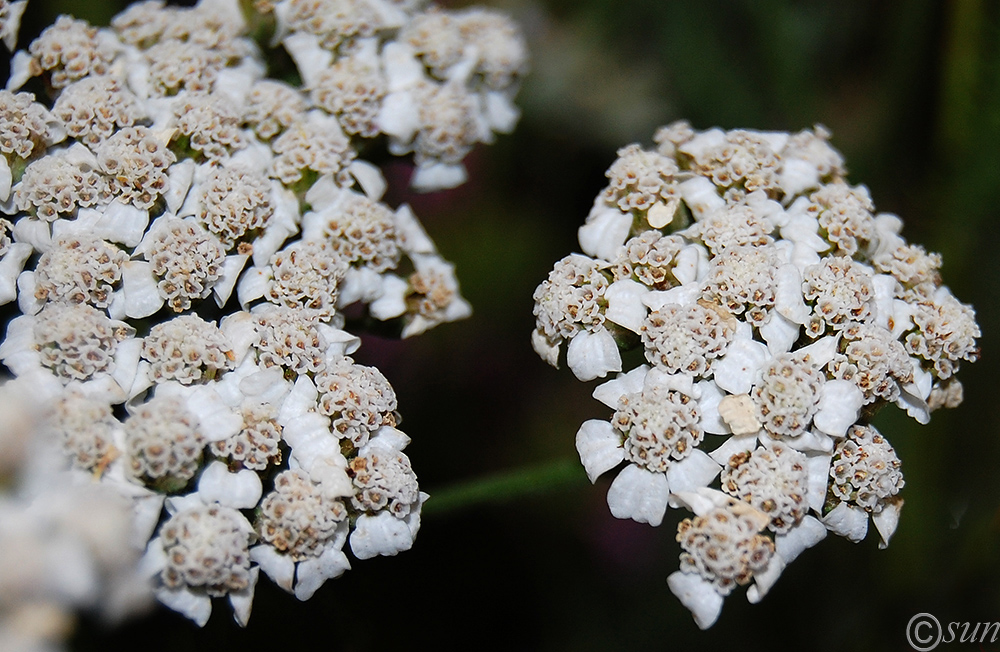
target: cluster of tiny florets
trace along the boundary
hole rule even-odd
[[[13,191],[14,202],[18,210],[31,213],[45,221],[54,221],[62,217],[71,217],[81,208],[94,206],[109,201],[112,189],[112,180],[99,169],[94,159],[78,150],[62,150],[33,162],[27,166],[21,179]]]
[[[37,149],[45,146],[47,142],[55,140],[55,132],[48,124],[54,121],[48,109],[42,104],[35,102],[35,96],[30,93],[15,93],[8,90],[0,90],[0,151],[7,157],[15,156],[27,160]]]
[[[699,376],[707,376],[713,360],[723,356],[734,333],[733,319],[722,316],[717,309],[697,304],[683,307],[676,304],[667,304],[659,309],[649,312],[641,328],[641,335],[647,360],[652,364],[659,366],[671,373],[683,372]]]
[[[232,248],[235,243],[264,229],[274,212],[274,207],[271,202],[271,186],[267,177],[248,169],[238,167],[228,168],[217,167],[212,170],[202,189],[200,219],[203,225],[218,238],[228,248]]]
[[[162,581],[168,588],[195,587],[204,589],[210,596],[222,596],[234,591],[244,591],[250,584],[249,530],[243,526],[245,518],[234,509],[217,505],[195,507],[175,514],[163,526],[160,535],[168,563],[161,574]]]
[[[141,209],[149,209],[168,186],[167,168],[176,161],[176,156],[145,126],[122,128],[102,143],[96,152],[101,171],[107,175],[110,192],[124,203],[131,203]]]
[[[213,285],[221,276],[225,251],[218,239],[196,223],[178,218],[165,218],[152,234],[147,255],[160,295],[174,311],[181,312],[190,308],[193,300],[202,299],[208,295]]]
[[[685,519],[678,526],[677,540],[683,550],[680,557],[682,572],[696,573],[709,582],[723,595],[727,595],[738,585],[745,585],[750,582],[754,574],[766,568],[774,553],[774,542],[767,537],[758,533],[760,529],[750,517],[721,508],[717,508],[703,516]]]
[[[322,488],[313,482],[305,472],[296,470],[287,470],[275,477],[274,490],[261,501],[260,531],[263,541],[295,559],[299,560],[318,555],[323,545],[335,535],[340,525],[347,517],[347,512],[342,500],[328,498],[323,492]]]
[[[854,504],[870,512],[881,512],[887,501],[897,494],[905,485],[900,468],[901,464],[894,450],[880,433],[873,426],[853,426],[845,439],[841,440],[834,451],[830,474],[830,494],[839,501]]]
[[[352,460],[349,470],[354,488],[352,502],[356,508],[362,511],[372,513],[384,510],[398,518],[406,517],[419,498],[417,482],[408,459],[404,453],[386,454],[376,450],[358,456]]]
[[[723,491],[749,504],[769,517],[769,528],[779,534],[785,533],[798,523],[808,511],[807,495],[808,486],[807,455],[774,441],[769,447],[761,447],[754,451],[733,455],[723,468],[721,475],[721,487]]]
[[[405,338],[470,315],[453,266],[443,259],[409,206],[385,203],[389,182],[368,152],[409,157],[412,189],[427,191],[456,187],[468,177],[461,160],[475,147],[513,129],[520,114],[513,101],[527,64],[525,41],[513,21],[496,11],[435,9],[422,0],[260,0],[250,3],[201,0],[191,8],[149,0],[132,4],[103,28],[64,15],[11,58],[11,76],[0,99],[0,299],[13,311],[0,344],[0,364],[55,407],[43,430],[65,455],[54,462],[59,472],[106,488],[127,503],[143,562],[140,583],[167,605],[203,626],[217,597],[227,597],[238,623],[245,626],[260,573],[303,600],[348,568],[347,549],[358,559],[397,554],[414,544],[424,499],[406,454],[394,389],[378,369],[353,362],[364,331],[376,320],[380,334]],[[13,51],[25,2],[0,2],[0,40]],[[446,33],[461,45],[438,65],[430,51]]]
[[[88,380],[96,375],[112,371],[115,364],[114,355],[120,339],[119,328],[106,314],[87,304],[52,303],[47,305],[37,316],[33,327],[34,347],[39,352],[41,364],[50,369],[58,377],[64,380]]]
[[[577,255],[570,255],[555,265],[548,279],[537,288],[534,294],[536,319],[539,331],[552,345],[570,337],[583,328],[600,326],[604,320],[602,306],[604,293],[610,283],[603,270],[605,266],[599,262]]]
[[[978,359],[980,331],[972,307],[960,302],[940,280],[941,256],[904,241],[899,217],[877,213],[868,189],[847,183],[844,163],[822,126],[796,133],[696,130],[684,121],[657,129],[654,150],[635,144],[622,148],[607,173],[608,182],[578,232],[582,252],[560,260],[535,292],[533,348],[554,367],[563,360],[583,382],[621,372],[595,389],[593,396],[615,412],[607,420],[587,420],[577,432],[576,446],[590,479],[618,468],[606,498],[613,515],[659,526],[668,507],[685,507],[696,514],[680,526],[681,568],[667,579],[671,589],[705,629],[718,619],[724,595],[747,583],[749,600],[760,601],[786,564],[830,532],[858,541],[873,523],[885,545],[896,529],[902,504],[900,462],[884,437],[867,424],[877,411],[892,402],[923,424],[934,410],[960,405],[964,392],[955,375],[961,363]]]
[[[622,396],[611,423],[624,435],[625,458],[635,464],[656,472],[665,472],[673,462],[687,458],[703,440],[703,432],[699,425],[699,415],[696,402],[684,394],[655,387],[648,387],[641,392]]]
[[[107,308],[120,285],[123,267],[128,258],[126,253],[114,245],[100,238],[84,235],[67,235],[58,238],[52,243],[52,247],[40,257],[35,269],[35,295],[37,299],[89,304],[99,308]]]
[[[376,368],[356,364],[349,358],[344,358],[317,375],[316,384],[319,391],[318,412],[331,417],[334,431],[339,436],[349,439],[357,448],[367,443],[371,433],[384,425],[394,426],[396,422],[395,412],[397,400],[394,391],[385,378]]]
[[[205,434],[197,417],[186,408],[183,402],[175,397],[154,397],[139,407],[124,423],[127,469],[133,477],[143,482],[154,484],[159,480],[178,481],[181,486],[194,477],[198,470],[206,441]]]
[[[63,440],[62,444],[74,465],[86,471],[100,473],[120,454],[114,443],[114,432],[121,426],[114,417],[109,403],[94,397],[71,391],[66,393],[55,405],[51,425],[60,435]]]
[[[142,358],[150,363],[152,375],[159,380],[175,380],[184,384],[211,379],[235,367],[232,347],[215,324],[206,321],[195,313],[181,315],[155,325],[142,342]]]

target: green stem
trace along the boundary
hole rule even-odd
[[[431,497],[422,509],[422,515],[444,513],[482,504],[504,502],[523,496],[541,493],[566,487],[586,484],[587,479],[582,467],[577,459],[567,458],[533,467],[519,469],[469,481],[431,492]]]

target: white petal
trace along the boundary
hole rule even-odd
[[[125,301],[125,313],[129,318],[140,319],[152,315],[162,307],[164,300],[159,294],[156,280],[152,273],[152,265],[145,261],[126,261],[122,266],[122,278]]]
[[[347,170],[355,179],[367,197],[375,201],[379,201],[384,194],[387,188],[387,183],[382,173],[380,168],[366,161],[360,159],[356,159],[348,166]]]
[[[403,42],[395,41],[389,41],[382,50],[382,54],[389,93],[409,87],[425,79],[423,64],[418,61],[411,47]]]
[[[737,502],[734,498],[716,489],[705,487],[699,487],[693,492],[679,492],[672,495],[672,499],[678,506],[687,508],[698,516],[703,516],[718,507],[727,508]],[[770,520],[765,516],[762,527]]]
[[[251,509],[256,506],[262,494],[262,485],[259,477],[253,470],[243,469],[234,473],[229,472],[226,465],[219,461],[214,461],[207,466],[200,478],[198,484],[198,492],[206,503],[216,502],[222,505],[238,509]]]
[[[714,460],[720,464],[726,464],[733,455],[754,450],[757,445],[757,432],[750,434],[733,436],[728,439],[720,446],[714,450],[709,454]]]
[[[886,274],[877,274],[872,277],[872,282],[875,298],[873,303],[875,308],[875,313],[872,323],[883,328],[888,329],[889,319],[894,315],[896,290],[898,286],[898,281],[890,275]]]
[[[10,61],[10,72],[7,84],[6,89],[14,92],[20,88],[33,76],[31,72],[33,58],[24,50],[16,51]]]
[[[315,385],[307,375],[303,374],[297,377],[291,391],[279,411],[277,421],[284,426],[293,419],[312,410],[315,406],[318,395],[318,391]]]
[[[642,301],[643,296],[649,293],[648,287],[638,282],[626,279],[617,281],[611,284],[604,293],[608,304],[605,315],[606,319],[639,334],[643,323],[649,311]]]
[[[465,183],[468,177],[466,169],[461,163],[454,163],[434,162],[434,163],[418,165],[415,169],[410,181],[410,187],[419,192],[429,192],[457,187]]]
[[[391,426],[381,426],[373,435],[366,446],[362,448],[362,454],[369,450],[377,448],[394,452],[402,451],[411,441],[410,437],[401,431]]]
[[[160,587],[154,591],[158,600],[169,608],[185,616],[200,627],[204,627],[210,617],[212,607],[210,598],[204,594],[196,594],[186,587],[175,589]]]
[[[698,221],[708,214],[725,206],[725,200],[721,197],[712,181],[704,177],[696,176],[679,184],[678,188],[682,197]]]
[[[240,306],[245,310],[250,303],[264,296],[272,279],[269,269],[263,269],[256,267],[246,270],[237,283],[237,295]]]
[[[607,421],[591,419],[582,424],[576,436],[576,447],[583,465],[591,482],[595,482],[597,477],[618,465],[624,458],[624,452],[621,435]]]
[[[784,317],[795,324],[806,324],[809,320],[811,311],[805,303],[802,288],[802,278],[799,270],[794,264],[787,264],[779,267],[775,273],[775,310]]]
[[[342,309],[358,301],[368,303],[380,297],[382,293],[382,276],[371,267],[360,267],[349,266],[340,285],[337,301],[338,308]]]
[[[802,245],[809,250],[816,252],[822,252],[827,250],[832,246],[817,234],[819,224],[811,214],[788,211],[792,216],[788,223],[780,228],[779,232],[782,238]]]
[[[361,342],[360,338],[346,331],[334,328],[327,324],[323,323],[318,323],[317,329],[327,342],[328,347],[325,353],[328,365],[336,360],[353,353],[360,347]]]
[[[38,219],[25,216],[13,223],[13,231],[14,239],[18,242],[26,243],[30,245],[36,250],[43,253],[51,248],[52,237],[51,232],[51,227],[49,223]]]
[[[579,380],[587,381],[606,376],[609,371],[621,371],[621,359],[618,347],[612,335],[603,326],[596,331],[583,331],[579,333],[570,341],[567,351],[567,364]]]
[[[93,227],[93,233],[110,241],[123,244],[128,247],[135,247],[141,241],[149,223],[149,213],[130,204],[124,204],[117,200],[113,200],[100,214],[100,218]]]
[[[512,133],[520,117],[520,110],[511,100],[506,93],[495,91],[486,91],[485,96],[485,102],[484,111],[487,122],[492,130],[501,133]]]
[[[239,277],[249,257],[247,254],[233,254],[225,257],[221,270],[221,276],[212,288],[212,293],[218,306],[223,307],[229,299]]]
[[[700,245],[694,244],[685,246],[675,257],[675,266],[673,270],[674,277],[684,285],[693,284],[703,276],[703,272],[707,269],[708,253],[706,249]]]
[[[661,389],[667,391],[677,391],[697,400],[701,397],[701,385],[694,382],[694,376],[682,373],[667,373],[655,367],[648,371],[644,379],[643,388],[652,390]]]
[[[10,198],[12,179],[12,173],[5,157],[0,157],[0,202],[5,202]]]
[[[319,558],[310,558],[299,563],[297,570],[297,579],[294,592],[295,597],[302,601],[308,600],[322,585],[326,580],[338,577],[351,567],[345,554],[338,548],[327,548]]]
[[[558,362],[560,351],[561,340],[556,344],[551,344],[545,334],[541,331],[537,329],[531,333],[531,342],[533,350],[546,362],[552,366],[558,368]]]
[[[654,473],[630,463],[618,475],[610,486],[607,497],[610,509],[614,517],[624,519],[628,518],[655,526],[660,525],[666,510],[669,493],[667,478],[663,473]]]
[[[809,345],[801,348],[795,351],[795,356],[804,361],[812,364],[817,368],[821,368],[827,365],[837,354],[839,339],[839,335],[829,335],[821,338]]]
[[[827,529],[819,520],[810,515],[805,515],[801,521],[786,533],[775,535],[776,552],[785,560],[786,564],[792,562],[805,550],[814,546],[826,537]]]
[[[861,409],[864,404],[864,396],[861,390],[851,381],[835,379],[824,383],[821,389],[817,412],[813,421],[815,428],[834,437],[845,437],[848,428],[857,421]]]
[[[419,108],[413,95],[407,91],[391,92],[384,97],[375,121],[380,131],[396,139],[401,143],[409,143],[421,125],[419,119]]]
[[[827,529],[854,542],[858,542],[864,539],[867,533],[868,523],[868,512],[862,508],[842,502],[829,513],[821,519]]]
[[[198,386],[189,396],[186,402],[186,406],[198,419],[203,433],[207,441],[221,441],[237,434],[243,427],[243,417],[230,409],[214,389],[210,386]]]
[[[240,591],[229,592],[228,598],[234,613],[234,617],[237,623],[242,627],[246,627],[248,623],[251,612],[254,593],[256,584],[259,578],[260,569],[257,567],[252,567],[249,572],[250,577],[248,587]]]
[[[717,361],[714,367],[714,380],[719,387],[733,394],[749,394],[757,374],[769,358],[769,353],[766,345],[748,338],[737,338],[731,343],[725,355]]]
[[[432,254],[436,253],[436,248],[419,221],[408,204],[402,204],[396,209],[394,216],[397,232],[401,237],[403,249],[408,253]]]
[[[648,365],[642,365],[626,373],[620,374],[615,378],[598,385],[594,390],[592,396],[605,405],[613,409],[617,409],[619,399],[626,394],[637,393],[642,391],[647,373],[650,369]]]
[[[406,304],[405,299],[408,288],[408,282],[393,274],[385,274],[382,279],[381,296],[369,304],[369,312],[374,318],[383,321],[403,315],[406,311]]]
[[[705,630],[712,626],[718,619],[725,599],[717,592],[712,584],[697,575],[676,571],[667,577],[668,585],[671,591],[692,614],[696,623],[700,629]]]
[[[904,501],[897,496],[886,501],[881,512],[876,513],[872,515],[872,519],[880,536],[879,548],[883,549],[887,547],[892,536],[897,528],[903,503]]]
[[[39,299],[36,295],[36,276],[33,270],[20,272],[16,278],[13,289],[7,289],[5,293],[5,299],[8,295],[12,299],[16,296],[19,310],[25,315],[34,315],[41,311],[48,299]],[[5,304],[10,301],[4,301]],[[30,249],[30,245],[26,245]]]
[[[618,248],[625,243],[632,225],[632,216],[615,208],[605,208],[588,217],[585,224],[578,229],[578,239],[582,249],[588,255],[610,261],[615,259]]]
[[[295,572],[295,562],[288,556],[280,553],[270,545],[263,544],[252,547],[249,552],[251,560],[257,563],[262,570],[270,577],[272,581],[285,591],[292,592]]]
[[[790,351],[793,345],[799,336],[801,326],[785,317],[776,310],[772,310],[769,314],[767,321],[759,328],[760,334],[765,341],[772,356]]]
[[[784,192],[785,196],[792,197],[819,186],[820,182],[818,169],[815,164],[799,158],[787,158],[783,160],[782,170],[779,176],[779,185]]]
[[[809,505],[816,513],[821,514],[827,493],[832,455],[820,453],[807,455],[808,487],[807,498]]]
[[[753,573],[754,583],[747,589],[747,599],[751,604],[755,604],[761,601],[780,576],[786,565],[786,560],[781,555],[775,554],[771,558],[764,570]]]
[[[382,511],[375,516],[364,514],[359,517],[355,528],[350,537],[351,548],[356,557],[360,559],[368,559],[378,555],[393,556],[412,547],[413,536],[407,524],[386,511]]]
[[[718,409],[721,401],[726,395],[713,381],[703,380],[698,383],[700,393],[699,410],[701,417],[700,425],[705,432],[711,434],[730,434],[730,429],[722,419]]]
[[[781,438],[781,440],[790,447],[801,452],[829,452],[833,450],[834,444],[832,437],[815,429],[811,429],[796,437]]]
[[[696,303],[701,298],[702,292],[700,286],[696,284],[690,283],[688,284],[675,287],[665,291],[651,291],[644,295],[642,299],[643,303],[652,310],[659,310],[664,306],[670,304],[675,304],[684,307],[690,306]]]
[[[903,387],[898,398],[895,401],[896,405],[904,409],[908,415],[922,425],[929,423],[930,419],[930,411],[926,401],[906,391],[906,387]]]
[[[223,317],[219,325],[221,331],[233,348],[236,358],[235,363],[239,366],[257,339],[257,321],[249,312],[239,311]]]
[[[667,470],[666,475],[670,492],[682,492],[693,491],[700,487],[704,487],[711,483],[720,472],[723,467],[707,454],[699,449],[695,449],[689,456],[678,462],[673,462]]]
[[[112,377],[124,393],[132,387],[137,372],[142,346],[142,340],[132,337],[118,344],[115,351],[114,359],[115,363]]]
[[[132,497],[132,529],[131,544],[137,548],[144,546],[150,539],[159,521],[164,503],[164,496],[160,494],[149,494]]]
[[[321,47],[317,36],[304,31],[298,31],[284,38],[282,44],[293,60],[306,87],[315,87],[319,80],[319,75],[330,67],[334,53]]]
[[[667,202],[661,201],[655,202],[648,210],[646,214],[647,221],[652,228],[657,229],[662,229],[672,222],[680,205],[679,199],[674,198]]]
[[[196,165],[193,159],[186,159],[169,167],[168,172],[169,184],[164,196],[168,211],[178,214],[184,202],[193,181]]]

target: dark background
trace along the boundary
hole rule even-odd
[[[86,616],[72,642],[73,650],[390,650],[411,648],[534,650],[905,650],[905,624],[916,612],[930,612],[943,621],[1000,622],[1000,507],[995,347],[1000,123],[1000,3],[987,1],[797,2],[783,0],[674,2],[659,0],[512,0],[498,4],[518,17],[529,37],[534,63],[518,99],[524,115],[516,133],[469,156],[470,182],[455,191],[424,196],[406,194],[407,163],[390,164],[391,202],[409,201],[446,258],[456,263],[464,294],[474,306],[475,316],[402,343],[367,336],[357,361],[377,365],[396,387],[404,429],[414,440],[408,451],[424,491],[444,497],[459,482],[575,458],[574,435],[582,420],[610,415],[568,371],[550,368],[530,350],[532,293],[556,260],[578,249],[575,236],[619,147],[635,141],[649,146],[656,126],[684,117],[695,126],[796,131],[821,122],[834,132],[832,143],[846,156],[850,182],[867,184],[878,210],[901,215],[907,239],[944,254],[944,278],[959,299],[975,305],[982,330],[982,361],[962,369],[966,402],[956,410],[937,412],[925,428],[890,407],[874,421],[903,460],[905,509],[891,547],[878,551],[874,534],[858,545],[832,536],[794,562],[761,605],[748,605],[741,588],[728,598],[717,625],[701,633],[664,581],[679,563],[674,527],[684,513],[672,510],[660,528],[615,520],[606,507],[607,478],[591,487],[577,463],[560,485],[506,500],[449,509],[430,500],[416,546],[397,557],[366,560],[301,604],[262,578],[248,629],[233,624],[222,602],[203,631],[165,608],[113,630]],[[30,38],[65,11],[103,26],[121,5],[31,0],[21,36]],[[999,643],[942,645],[939,649],[1000,649]]]

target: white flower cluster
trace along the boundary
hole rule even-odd
[[[977,360],[979,330],[972,307],[959,302],[940,281],[941,258],[903,240],[898,216],[876,213],[866,187],[848,185],[842,161],[822,127],[797,134],[714,130],[697,132],[681,121],[657,130],[654,150],[628,145],[607,172],[608,182],[578,234],[583,252],[561,259],[535,293],[534,349],[547,362],[557,366],[565,343],[567,364],[583,382],[623,371],[594,390],[594,397],[615,411],[610,420],[589,420],[580,427],[575,443],[590,480],[618,468],[607,495],[613,515],[659,526],[668,506],[689,508],[696,516],[680,522],[681,567],[667,581],[702,629],[713,625],[735,584],[747,585],[750,602],[761,600],[788,563],[831,531],[857,542],[866,536],[870,515],[885,546],[899,521],[903,480],[896,452],[868,421],[882,406],[893,402],[922,424],[933,410],[961,403],[961,385],[954,375],[962,361]],[[623,357],[621,352],[641,348],[645,357]],[[623,370],[623,360],[637,360],[638,366]]]
[[[461,160],[472,146],[514,126],[518,113],[510,102],[525,68],[525,44],[509,18],[481,8],[454,12],[385,0],[285,0],[242,11],[236,0],[207,0],[183,9],[152,0],[134,4],[102,29],[64,15],[14,58],[8,88],[0,93],[0,277],[0,303],[14,303],[21,313],[8,323],[0,348],[1,363],[55,411],[51,421],[66,472],[128,499],[144,556],[141,568],[159,601],[204,625],[215,597],[227,597],[240,624],[246,624],[260,571],[301,600],[350,567],[347,550],[360,560],[411,548],[425,498],[405,453],[394,390],[378,370],[353,362],[361,339],[343,329],[379,320],[406,337],[470,315],[451,264],[443,259],[408,205],[391,208],[381,200],[387,184],[378,166],[362,159],[360,148],[380,136],[395,154],[413,151],[418,169],[413,184],[428,190],[464,181]],[[303,88],[265,77],[264,47],[252,39],[268,27],[294,60]],[[6,30],[21,5],[0,7]]]
[[[112,622],[147,608],[152,603],[151,587],[138,570],[142,550],[137,545],[130,500],[108,485],[91,483],[87,478],[73,478],[61,471],[63,439],[52,426],[57,414],[40,400],[30,383],[17,380],[0,383],[0,411],[4,416],[4,425],[0,432],[0,649],[30,652],[60,651],[72,632],[77,610],[93,611]],[[77,426],[98,428],[102,415],[93,412],[73,414]],[[97,445],[90,452],[99,454]]]

